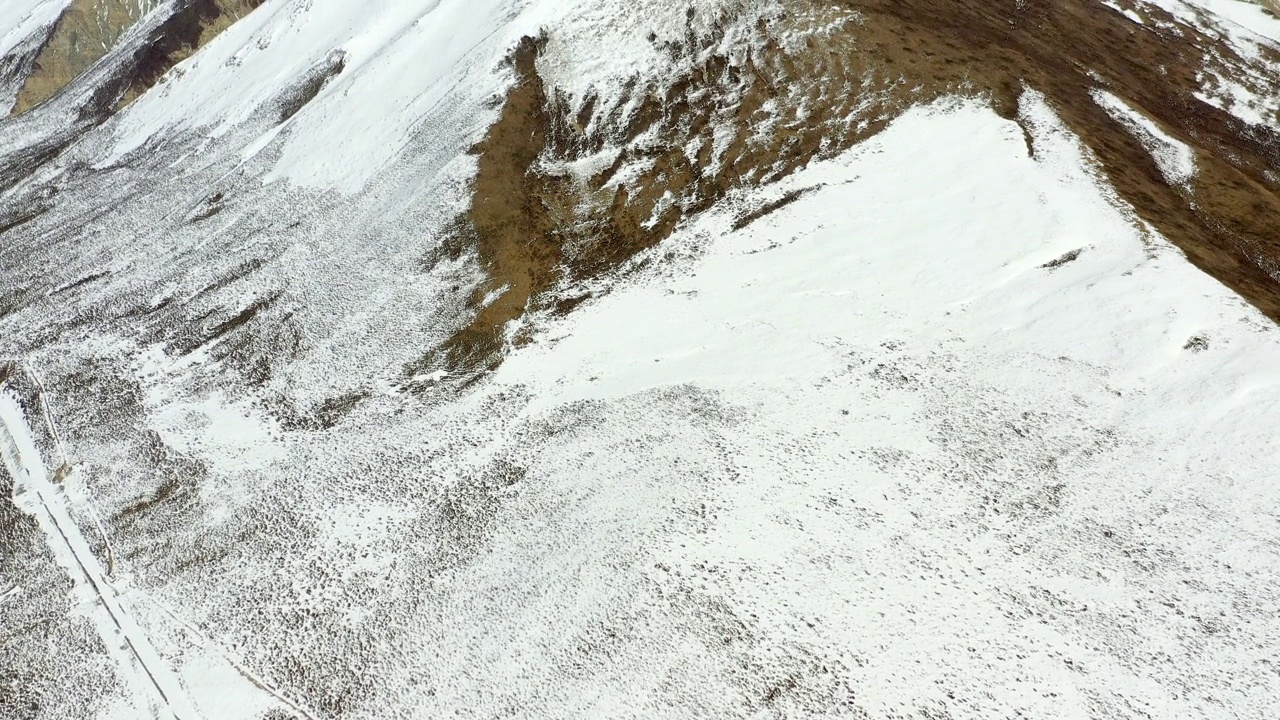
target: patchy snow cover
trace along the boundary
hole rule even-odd
[[[1140,25],[1146,24],[1142,17],[1131,9],[1123,7],[1112,0],[1102,0],[1102,4],[1124,15],[1131,21]]]
[[[1261,60],[1265,45],[1275,52],[1280,41],[1280,19],[1273,17],[1258,4],[1239,0],[1142,0],[1172,14],[1181,21],[1225,40],[1231,50],[1226,55],[1236,54],[1239,58],[1221,57],[1217,60],[1231,70],[1227,73],[1216,67],[1206,67],[1199,78],[1205,90],[1195,95],[1199,100],[1228,111],[1247,123],[1280,128],[1280,89],[1272,72],[1258,73],[1257,66],[1267,67]],[[1113,2],[1106,2],[1109,7],[1120,10]],[[1241,64],[1239,57],[1252,66]]]
[[[1194,177],[1196,170],[1195,152],[1184,143],[1170,136],[1149,118],[1110,92],[1095,89],[1091,94],[1098,103],[1140,140],[1156,162],[1165,178],[1169,184],[1186,188]]]
[[[1211,12],[1223,19],[1255,34],[1276,41],[1280,41],[1280,19],[1268,12],[1258,2],[1246,2],[1242,0],[1190,0],[1189,4],[1193,4]]]
[[[729,12],[743,13],[748,19],[764,14],[776,6],[769,0],[737,2],[730,0],[703,0],[697,3],[698,14],[690,27],[687,14],[692,3],[649,0],[627,3],[608,0],[572,0],[562,3],[530,3],[526,18],[531,25],[557,28],[539,62],[540,75],[577,102],[592,90],[605,99],[620,92],[627,81],[638,74],[648,75],[678,63],[690,63],[690,58],[675,59],[663,48],[666,43],[683,40],[687,31],[707,32],[710,20]],[[705,51],[723,53],[736,59],[748,49],[737,33],[752,23],[739,21],[733,24],[719,46]]]
[[[479,598],[511,567],[536,568],[549,561],[544,552],[630,555],[648,590],[607,609],[560,614],[564,595],[541,600],[539,616],[566,635],[585,632],[590,618],[667,616],[650,631],[672,633],[605,675],[556,693],[547,713],[610,714],[657,698],[644,689],[697,667],[706,707],[734,707],[722,667],[687,666],[689,636],[672,626],[668,593],[688,592],[742,620],[757,644],[781,649],[773,663],[799,663],[779,711],[800,712],[815,693],[833,693],[823,712],[860,707],[874,717],[934,711],[945,717],[1128,717],[1139,707],[1156,717],[1263,716],[1279,710],[1277,677],[1261,664],[1277,642],[1272,624],[1280,559],[1271,539],[1277,490],[1269,483],[1280,448],[1263,417],[1280,398],[1280,340],[1261,318],[1139,226],[1098,187],[1076,143],[1032,97],[1023,112],[1036,128],[1037,161],[1027,158],[1018,128],[973,105],[919,109],[844,158],[809,169],[778,188],[822,187],[738,233],[725,233],[730,217],[709,215],[672,241],[698,257],[624,287],[554,328],[549,339],[510,358],[496,382],[527,393],[534,418],[576,407],[594,419],[592,432],[542,448],[541,477],[527,502],[562,508],[552,535],[511,519],[493,543],[502,550],[469,571],[457,591]],[[621,584],[608,561],[574,565],[579,582],[604,589]],[[505,642],[535,630],[498,617],[484,637]],[[537,584],[501,582],[526,618]],[[693,514],[682,531],[658,520],[667,501]],[[630,446],[622,457],[593,457],[595,450]],[[682,407],[679,421],[657,408]]]
[[[574,93],[606,92],[657,55],[647,39],[679,28],[682,3],[269,0],[121,115],[79,150],[90,165],[107,169],[152,138],[200,128],[205,142],[173,160],[182,176],[137,188],[139,218],[119,229],[86,214],[87,231],[31,265],[86,291],[2,318],[9,338],[59,329],[34,359],[84,383],[71,453],[89,465],[65,480],[70,513],[88,496],[119,517],[122,578],[113,582],[185,695],[204,718],[518,716],[569,717],[1270,717],[1280,710],[1274,655],[1280,576],[1272,478],[1280,453],[1267,414],[1280,398],[1280,341],[1273,327],[1127,213],[1041,98],[1024,94],[1021,120],[1032,131],[1033,158],[1018,126],[971,102],[914,109],[864,146],[698,217],[567,318],[536,318],[541,334],[468,394],[421,399],[402,394],[389,378],[431,339],[429,322],[458,278],[419,269],[431,242],[413,208],[429,196],[454,197],[469,161],[457,157],[489,117],[474,108],[501,88],[491,69],[517,38],[553,21],[592,32],[556,34],[541,62]],[[86,325],[75,304],[112,316],[116,305],[91,303],[100,287],[165,303],[208,293],[208,327],[277,292],[261,326],[290,333],[302,353],[252,392],[230,384],[226,337],[179,352],[127,334],[132,320]],[[281,429],[264,408],[277,394],[317,403],[354,389],[365,399],[335,425]],[[223,173],[288,180],[236,199],[201,224],[184,221]],[[295,115],[280,121],[276,103],[337,50],[346,67]],[[810,187],[801,198],[731,232],[740,213]],[[266,258],[249,284],[219,273],[248,259]],[[76,189],[112,198],[120,172]],[[131,509],[172,491],[174,497],[146,514]],[[118,356],[129,372],[119,377],[98,373]],[[0,582],[0,603],[21,602],[7,582]],[[82,284],[104,268],[123,277]]]
[[[0,6],[0,116],[7,115],[11,110],[26,78],[15,71],[21,56],[29,56],[41,46],[55,23],[71,0],[5,0]]]
[[[1197,99],[1224,110],[1249,124],[1273,128],[1280,128],[1280,95],[1259,92],[1256,87],[1250,87],[1239,80],[1215,71],[1205,70],[1198,79],[1205,89],[1195,94]],[[1275,78],[1266,78],[1267,83],[1273,83]]]

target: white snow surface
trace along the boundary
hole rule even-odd
[[[411,269],[433,241],[408,207],[456,203],[470,164],[461,152],[482,130],[505,80],[498,62],[519,37],[549,26],[583,33],[552,32],[542,69],[569,93],[611,92],[632,72],[661,62],[645,35],[678,32],[686,3],[474,0],[269,0],[79,146],[88,167],[109,168],[161,138],[196,130],[204,144],[174,161],[192,179],[205,171],[265,178],[203,224],[191,224],[190,187],[141,188],[149,215],[119,229],[91,215],[74,249],[31,268],[66,275],[65,295],[0,318],[9,337],[60,329],[32,359],[96,389],[66,400],[71,449],[87,467],[65,480],[68,503],[92,496],[119,530],[121,596],[200,718],[263,718],[268,709],[312,718],[575,717],[1265,718],[1280,715],[1280,632],[1279,447],[1271,419],[1280,397],[1280,336],[1270,322],[1192,265],[1120,202],[1042,97],[1026,92],[1021,110],[1036,150],[1031,158],[1020,127],[976,103],[952,101],[914,109],[859,147],[696,217],[566,318],[537,317],[534,343],[514,351],[494,374],[461,395],[423,400],[401,392],[388,378],[432,337],[428,321],[457,277]],[[99,291],[144,293],[153,308],[206,296],[209,327],[276,290],[280,298],[254,327],[298,328],[297,357],[256,390],[230,383],[233,336],[181,352],[103,321],[61,325],[30,310],[92,300]],[[333,427],[284,428],[266,412],[275,394],[316,403],[353,387],[368,396]],[[337,51],[346,69],[282,126],[252,119]],[[134,441],[180,482],[150,510],[131,509],[163,485],[135,468]],[[734,219],[795,189],[806,194],[735,232]],[[263,257],[258,274],[213,287],[226,268]],[[129,373],[93,384],[99,369],[120,356]],[[1190,171],[1173,150],[1161,163],[1174,178]],[[100,720],[133,720],[138,710],[110,706]],[[13,431],[17,406],[2,395],[0,414]],[[3,583],[0,603],[22,601]]]
[[[0,4],[0,114],[7,114],[15,103],[25,77],[5,72],[17,66],[17,56],[32,53],[41,45],[54,24],[71,0],[7,0]]]
[[[1223,19],[1253,33],[1274,41],[1280,41],[1280,19],[1267,12],[1260,3],[1237,0],[1191,0],[1191,3],[1213,13]]]
[[[1139,139],[1156,162],[1166,180],[1170,185],[1187,188],[1196,173],[1196,161],[1194,151],[1186,144],[1172,137],[1149,118],[1112,93],[1095,89],[1091,94],[1097,102]]]
[[[518,31],[509,21],[513,10],[510,0],[380,0],[358,3],[306,0],[271,0],[231,27],[198,54],[171,70],[160,88],[139,100],[120,120],[114,156],[105,162],[116,160],[162,132],[199,128],[215,139],[241,123],[336,51],[345,53],[346,70],[286,128],[272,128],[263,144],[283,131],[293,140],[285,143],[277,173],[299,184],[358,188],[401,150],[411,129],[469,74],[486,73],[514,38],[500,30]],[[484,89],[487,84],[472,82],[469,86]]]
[[[709,216],[677,237],[700,255],[691,265],[629,285],[556,327],[553,339],[509,359],[497,382],[526,389],[534,417],[582,401],[605,402],[604,421],[539,463],[553,478],[536,491],[540,504],[555,505],[552,487],[573,500],[573,531],[535,539],[516,521],[498,547],[518,556],[480,564],[461,585],[479,597],[513,567],[539,567],[549,544],[571,557],[637,541],[659,598],[681,586],[723,603],[775,647],[814,648],[870,717],[898,717],[936,706],[956,717],[1129,717],[1262,717],[1277,712],[1277,681],[1264,660],[1276,646],[1277,559],[1274,473],[1280,446],[1265,419],[1280,397],[1280,339],[1265,321],[1138,224],[1097,184],[1074,139],[1033,99],[1023,113],[1036,124],[1037,162],[1027,158],[1017,127],[971,105],[919,109],[847,156],[802,172],[778,188],[822,188],[738,233],[725,233],[729,218]],[[624,714],[692,660],[676,649],[625,668],[631,690],[618,705],[598,705],[614,691],[599,685],[561,697],[563,713]],[[690,506],[697,530],[668,537],[656,521],[665,503]],[[696,420],[650,412],[683,394]],[[574,569],[603,588],[615,585],[607,563]],[[586,609],[560,616],[557,596],[538,611],[557,626]],[[1186,347],[1191,337],[1207,338],[1210,350],[1199,354]],[[621,598],[623,616],[654,612]],[[499,623],[494,642],[527,629]],[[1043,265],[1077,249],[1079,258],[1052,269]],[[680,472],[681,460],[719,470]],[[543,594],[532,581],[517,583],[518,593]],[[708,706],[720,689],[704,679]]]
[[[423,614],[395,617],[391,645],[366,657],[362,672],[376,688],[357,717],[433,717],[465,707],[485,716],[518,707],[546,717],[787,716],[1097,717],[1267,717],[1279,710],[1280,682],[1272,671],[1280,550],[1275,543],[1278,444],[1266,418],[1280,398],[1280,340],[1270,324],[1146,229],[1098,183],[1089,160],[1044,102],[1029,94],[1022,109],[1038,152],[1030,159],[1018,126],[973,103],[949,103],[913,110],[872,141],[740,202],[755,205],[795,187],[818,189],[736,233],[731,211],[708,213],[677,234],[660,252],[668,259],[551,326],[541,341],[512,355],[483,389],[414,420],[366,416],[322,446],[296,446],[292,462],[316,475],[306,507],[351,529],[324,533],[325,557],[353,557],[337,585],[304,574],[295,581],[304,603],[341,607],[353,622],[377,622],[379,611],[340,598],[372,573],[382,593],[411,593]],[[454,487],[501,458],[522,465],[521,479],[472,511],[493,514],[467,562],[421,577],[403,569],[425,555],[397,539],[414,535],[415,500],[386,491],[404,479]],[[378,463],[375,457],[444,441],[453,454],[420,466]],[[360,466],[385,468],[376,480],[339,485],[322,480],[354,454]],[[180,593],[196,612],[239,592],[234,584],[213,593],[189,588]]]

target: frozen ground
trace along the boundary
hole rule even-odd
[[[546,23],[590,24],[604,38],[678,25],[675,9],[442,1],[362,5],[315,1],[313,16],[298,2],[270,2],[219,38],[160,87],[20,189],[68,187],[24,232],[1,237],[0,356],[19,358],[46,378],[49,419],[17,375],[0,395],[0,450],[28,523],[0,537],[0,627],[13,627],[19,606],[76,619],[77,652],[59,658],[56,633],[0,640],[0,663],[58,679],[28,692],[0,680],[0,705],[34,718],[426,718],[435,717],[1264,718],[1280,714],[1280,490],[1273,408],[1280,402],[1280,336],[1272,323],[1196,268],[1134,216],[1097,177],[1092,160],[1035,92],[1024,93],[1017,124],[970,100],[915,107],[870,141],[758,191],[737,193],[600,283],[598,296],[565,317],[534,317],[537,333],[482,382],[460,394],[412,395],[396,385],[401,366],[447,330],[465,264],[421,268],[436,223],[458,204],[471,161],[462,151],[492,119],[510,43]],[[600,85],[652,60],[646,46],[591,60],[591,43],[567,41],[549,52],[549,75],[585,64]],[[1195,163],[1133,110],[1099,95],[1180,179]],[[336,49],[344,65],[300,111],[282,120],[278,104],[311,68],[327,69]],[[738,220],[793,191],[805,192],[736,231]],[[74,470],[56,485],[47,474],[62,460],[54,424]]]

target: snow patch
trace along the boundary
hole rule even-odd
[[[1147,116],[1112,93],[1096,88],[1091,93],[1095,101],[1139,140],[1155,160],[1166,180],[1171,185],[1188,188],[1197,171],[1194,151],[1187,145],[1169,135]]]

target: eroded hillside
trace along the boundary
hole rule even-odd
[[[1019,99],[1025,91],[1043,93],[1092,150],[1099,169],[1144,224],[1176,244],[1198,265],[1274,319],[1280,319],[1280,118],[1273,104],[1262,122],[1248,122],[1209,98],[1215,77],[1230,76],[1259,98],[1277,98],[1280,47],[1263,41],[1249,54],[1229,42],[1231,35],[1207,14],[1188,20],[1150,3],[1105,4],[1091,0],[949,0],[945,2],[850,0],[836,4],[789,0],[749,23],[734,8],[709,15],[690,7],[685,38],[664,43],[669,73],[634,77],[620,96],[572,95],[539,78],[536,57],[548,39],[529,39],[510,59],[517,78],[501,119],[475,149],[480,162],[471,209],[455,228],[454,248],[476,243],[492,280],[475,291],[476,317],[438,352],[409,367],[410,375],[436,365],[465,374],[497,363],[511,322],[529,309],[566,309],[583,298],[574,288],[664,239],[681,221],[721,200],[733,189],[767,185],[816,160],[832,157],[879,131],[906,108],[948,96],[984,98],[1004,117],[1019,120]],[[1159,132],[1188,149],[1194,171],[1176,178],[1162,165],[1153,136],[1130,120],[1131,114],[1147,119]],[[1119,99],[1121,110],[1100,100],[1100,92]]]
[[[33,62],[33,66],[18,95],[13,114],[22,113],[51,97],[105,55],[144,17],[153,12],[172,13],[163,31],[141,51],[142,57],[121,101],[126,104],[151,87],[164,72],[193,53],[236,21],[261,4],[264,0],[184,0],[174,3],[169,0],[72,0],[60,17]]]

